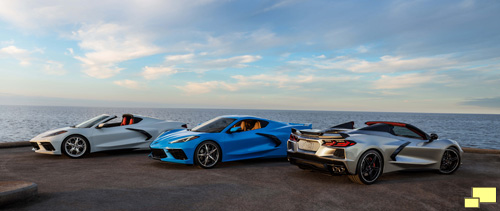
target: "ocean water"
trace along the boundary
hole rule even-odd
[[[109,114],[119,116],[124,113],[140,114],[157,118],[185,122],[190,129],[198,124],[218,116],[234,114],[257,116],[278,121],[302,123],[312,123],[314,128],[325,128],[349,121],[355,121],[355,127],[362,127],[366,121],[380,120],[404,122],[412,124],[429,133],[436,133],[441,138],[447,138],[455,140],[465,147],[493,149],[500,149],[500,115],[488,114],[452,114],[369,112],[325,111],[306,111],[225,109],[196,109],[174,108],[107,108],[85,107],[60,107],[38,106],[10,106],[0,105],[0,142],[27,141],[40,133],[49,130],[77,124],[100,114]]]

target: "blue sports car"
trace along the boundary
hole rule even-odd
[[[257,158],[287,157],[286,142],[290,135],[292,127],[299,130],[304,129],[311,129],[311,124],[288,123],[269,120],[251,116],[229,115],[215,118],[197,126],[191,130],[179,129],[168,131],[162,134],[150,144],[151,151],[150,158],[168,162],[186,164],[195,164],[203,168],[211,168],[220,162]]]

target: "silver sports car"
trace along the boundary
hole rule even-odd
[[[336,175],[346,174],[354,182],[362,184],[373,184],[382,173],[412,169],[434,169],[443,174],[451,174],[459,168],[463,151],[457,142],[449,139],[439,139],[435,133],[429,135],[411,124],[381,121],[366,122],[366,127],[355,129],[354,122],[349,122],[324,130],[293,130],[287,143],[288,161],[302,169],[311,169],[324,170]]]
[[[148,149],[151,142],[164,132],[175,129],[183,129],[188,126],[182,122],[168,121],[138,115],[124,114],[121,120],[114,116],[103,114],[73,126],[57,129],[45,132],[37,136],[30,140],[33,147],[33,151],[39,153],[60,155],[64,154],[72,158],[78,158],[83,156],[88,153],[108,150],[127,149]]]

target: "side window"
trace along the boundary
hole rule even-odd
[[[259,129],[264,128],[269,124],[269,123],[270,122],[257,120],[247,119],[248,120],[243,120],[235,124],[233,127],[241,127],[242,131],[242,132]]]
[[[394,126],[393,130],[394,132],[397,136],[401,136],[411,138],[419,139],[423,140],[424,138],[420,136],[420,135],[405,127],[398,126]]]

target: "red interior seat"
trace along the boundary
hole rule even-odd
[[[127,124],[127,118],[125,117],[124,116],[120,126],[123,126]]]

